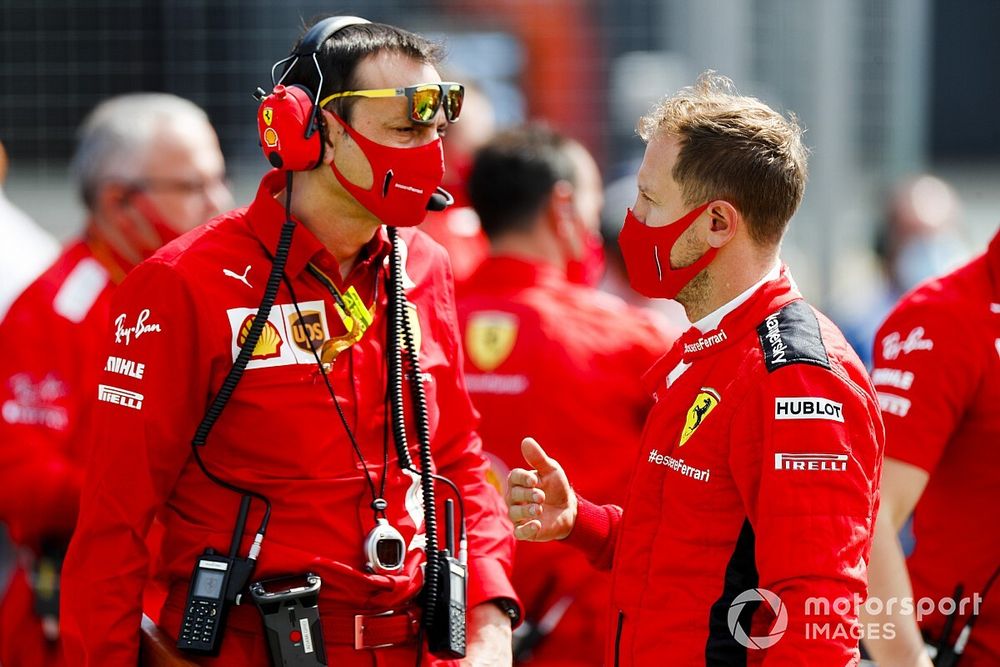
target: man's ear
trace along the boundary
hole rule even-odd
[[[742,215],[732,204],[724,200],[712,201],[707,210],[710,219],[707,240],[710,246],[720,248],[729,242],[735,237],[737,230],[743,223]]]
[[[331,112],[325,109],[321,109],[317,117],[318,128],[323,146],[323,151],[321,163],[328,166],[333,161],[335,153],[335,147],[339,140],[345,133],[344,129]]]

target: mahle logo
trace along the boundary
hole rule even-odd
[[[788,620],[787,610],[778,595],[766,589],[760,588],[753,588],[745,591],[736,597],[730,607],[728,614],[728,625],[731,633],[736,641],[744,647],[757,650],[767,649],[779,641],[787,628]],[[749,636],[739,621],[744,608],[747,604],[761,602],[768,604],[774,614],[775,620],[766,636]]]

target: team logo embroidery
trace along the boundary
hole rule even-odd
[[[502,312],[481,312],[473,315],[468,322],[465,335],[466,348],[471,361],[480,371],[489,372],[495,370],[509,357],[517,340],[518,328],[518,320],[514,315]]]
[[[682,432],[679,444],[678,446],[683,446],[690,438],[708,415],[720,402],[720,397],[714,389],[702,387],[694,402],[688,411],[685,426]]]
[[[262,112],[262,116],[264,121],[267,126],[271,125],[273,118],[273,108],[269,107],[265,107]]]
[[[485,477],[487,483],[496,489],[501,496],[505,494],[510,469],[499,457],[494,454],[484,451],[483,454],[489,464],[489,468],[486,470]]]
[[[900,332],[893,332],[887,335],[882,341],[883,355],[887,360],[894,360],[898,358],[900,354],[907,355],[915,351],[928,350],[932,350],[934,345],[933,340],[924,338],[925,330],[921,325],[911,330],[905,339],[901,339]]]
[[[288,322],[293,341],[300,349],[310,352],[320,347],[327,338],[323,326],[321,315],[319,311],[302,311],[301,320],[298,313],[294,313],[289,316]]]
[[[283,343],[281,336],[276,327],[269,320],[265,325],[257,341],[250,360],[266,360],[280,356]],[[256,316],[251,315],[246,317],[241,326],[237,343],[240,348],[244,347]]]

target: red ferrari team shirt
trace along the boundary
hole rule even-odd
[[[96,390],[99,368],[95,364],[103,338],[114,284],[105,265],[95,257],[92,247],[83,241],[72,244],[14,303],[0,326],[0,467],[0,521],[5,522],[24,556],[0,608],[0,662],[6,665],[62,664],[58,643],[46,640],[32,606],[34,599],[27,580],[27,566],[44,541],[51,548],[66,548],[75,522],[83,471],[90,443],[86,435],[90,412],[89,399]]]
[[[1000,293],[1000,233],[992,241],[986,253],[951,274],[929,281],[905,296],[877,333],[872,379],[877,389],[886,427],[886,456],[925,469],[930,478],[913,516],[915,547],[907,562],[915,598],[927,597],[935,601],[952,597],[960,583],[969,601],[980,597],[979,614],[962,660],[962,666],[996,665],[1000,659],[1000,592],[996,586],[983,598],[985,584],[1000,566],[1000,533],[990,516],[1000,492]],[[936,609],[920,623],[934,643],[940,639],[945,617]],[[952,643],[969,619],[973,607],[967,605],[953,625]]]
[[[190,442],[197,426],[239,352],[262,296],[285,213],[276,196],[285,182],[283,172],[266,175],[254,204],[223,216],[171,244],[136,269],[116,292],[112,308],[113,326],[104,345],[104,367],[95,390],[97,443],[84,486],[78,527],[65,566],[63,605],[66,656],[73,665],[132,666],[136,660],[141,588],[148,558],[142,539],[157,511],[166,528],[156,572],[170,584],[160,623],[170,636],[177,636],[193,565],[206,547],[227,551],[239,504],[239,496],[210,482],[192,458]],[[334,259],[308,230],[297,224],[282,286],[242,379],[200,453],[206,467],[223,480],[266,496],[273,503],[270,523],[254,576],[256,580],[309,571],[321,576],[320,611],[327,618],[400,609],[412,604],[422,585],[424,522],[418,476],[400,469],[387,423],[386,322],[386,259],[390,248],[383,228],[364,249],[345,282]],[[403,275],[427,399],[435,469],[462,489],[469,537],[469,608],[494,597],[516,598],[508,578],[513,538],[500,495],[488,484],[473,412],[464,385],[451,279],[444,251],[416,229],[400,231]],[[346,331],[330,291],[308,268],[310,264],[344,293],[352,287],[375,318],[362,339],[336,357],[328,373],[338,401],[365,462],[358,461],[314,359],[313,348]],[[387,519],[402,533],[407,549],[404,570],[395,576],[366,573],[363,543],[374,524],[367,476],[388,502]],[[261,619],[251,604],[230,611],[223,648],[214,665],[268,665]],[[371,665],[373,654],[326,639],[328,660],[343,665]],[[413,646],[379,651],[379,664],[413,664]],[[245,555],[264,509],[255,501],[241,548]],[[412,406],[407,405],[410,456],[419,462]]]
[[[584,502],[570,540],[589,548],[596,561],[611,565],[610,539],[618,539],[613,554],[613,608],[608,630],[615,639],[605,660],[612,665],[854,665],[859,660],[857,604],[867,593],[866,569],[870,550],[883,451],[883,429],[874,390],[860,361],[835,326],[801,299],[784,270],[778,278],[764,283],[708,331],[691,328],[643,379],[656,400],[647,420],[625,511]]]
[[[524,465],[519,443],[527,435],[535,438],[563,464],[575,486],[583,495],[608,503],[623,503],[642,427],[652,402],[638,379],[673,342],[641,313],[617,298],[570,282],[554,267],[504,256],[488,258],[459,291],[458,311],[465,349],[466,379],[473,402],[481,414],[480,431],[499,484],[505,484],[509,468]],[[603,622],[610,592],[610,576],[595,572],[582,553],[562,543],[518,543],[515,560],[514,585],[524,603],[528,622],[548,628],[549,634],[533,649],[531,665],[601,665],[604,645]]]

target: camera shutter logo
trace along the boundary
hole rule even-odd
[[[731,604],[728,614],[728,625],[731,633],[736,641],[743,646],[751,649],[760,650],[766,649],[777,643],[783,635],[787,627],[788,621],[787,609],[778,596],[767,589],[757,588],[747,590],[736,597]],[[766,636],[749,636],[739,622],[742,611],[748,603],[762,602],[767,604],[775,615],[775,620]]]

